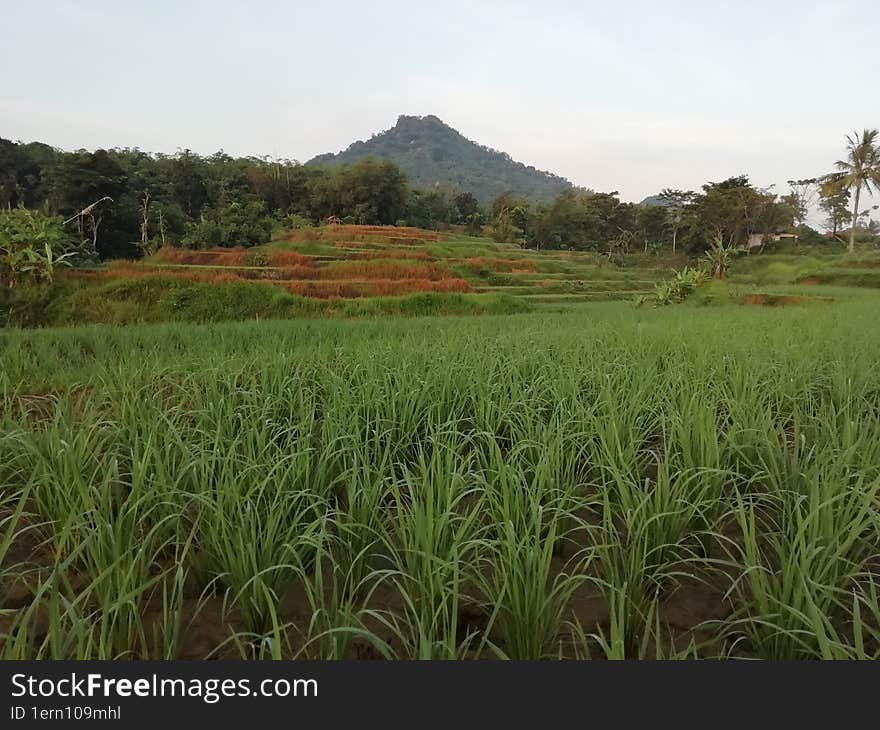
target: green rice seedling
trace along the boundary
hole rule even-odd
[[[5,633],[1,634],[0,656],[4,659],[52,659],[93,658],[94,633],[92,624],[82,616],[75,602],[83,603],[87,600],[85,592],[71,602],[65,597],[73,593],[66,575],[78,557],[78,549],[74,549],[69,555],[55,563],[52,569],[38,584],[31,602],[14,616]]]
[[[499,655],[515,659],[539,659],[550,655],[559,635],[568,601],[575,590],[586,579],[585,570],[590,556],[579,550],[565,565],[554,558],[557,546],[572,537],[573,530],[565,527],[576,519],[570,511],[574,504],[569,493],[541,481],[546,475],[539,469],[530,481],[511,463],[504,463],[495,450],[496,459],[485,473],[486,536],[481,542],[483,547],[481,564],[477,573],[477,581],[490,615],[488,631],[494,629],[501,643],[493,648]]]
[[[151,527],[151,516],[142,495],[130,491],[128,479],[102,427],[78,429],[68,418],[59,414],[44,430],[45,442],[25,455],[30,467],[29,482],[37,510],[46,520],[47,539],[53,546],[58,561],[77,551],[78,557],[71,567],[75,589],[65,576],[57,582],[58,590],[67,585],[65,616],[85,615],[97,634],[87,639],[91,654],[104,658],[143,654],[144,646],[141,618],[142,601],[154,581],[152,572],[162,547],[154,540],[158,522]],[[104,448],[97,454],[91,450],[99,446]]]
[[[478,656],[485,641],[476,648],[477,631],[463,624],[460,615],[464,595],[470,581],[462,573],[462,561],[455,545],[447,560],[435,558],[432,562],[440,578],[433,581],[434,594],[427,600],[421,586],[416,585],[410,576],[395,570],[377,572],[377,579],[391,582],[402,599],[400,611],[366,609],[361,613],[391,633],[390,642],[373,644],[388,658],[419,660],[457,660]]]
[[[16,491],[12,490],[4,491],[0,497],[0,587],[0,610],[5,608],[7,600],[7,591],[12,589],[23,567],[18,563],[13,563],[8,559],[14,544],[23,538],[27,532],[34,529],[33,525],[28,524],[26,520],[29,516],[26,509],[28,501],[28,488]]]
[[[574,422],[568,428],[562,421],[556,420],[547,426],[543,437],[535,443],[521,442],[508,458],[528,484],[529,497],[536,499],[541,506],[545,507],[555,525],[554,554],[563,556],[571,549],[576,550],[578,546],[574,536],[585,537],[582,511],[591,512],[594,508],[592,497],[588,494],[592,486],[587,476],[589,471],[587,437]],[[531,506],[524,505],[527,514]]]
[[[95,419],[84,424],[76,423],[72,415],[72,403],[66,401],[56,403],[52,421],[27,444],[23,462],[28,473],[28,483],[32,485],[32,496],[36,511],[47,523],[46,536],[54,545],[56,553],[60,556],[68,555],[77,544],[90,536],[91,528],[83,516],[91,514],[112,514],[127,489],[122,480],[120,464],[112,445],[112,424]]]
[[[607,487],[602,496],[602,525],[596,534],[595,555],[599,570],[595,580],[612,608],[625,614],[618,622],[617,630],[626,631],[626,651],[631,655],[637,654],[657,601],[675,589],[681,576],[700,577],[699,567],[706,565],[703,539],[710,535],[705,529],[712,521],[708,512],[715,509],[717,498],[701,473],[671,475],[667,466],[662,462],[658,468],[656,481],[645,480],[640,486],[633,485],[626,490],[632,508],[621,511],[616,503],[620,491],[619,484]]]
[[[480,533],[479,495],[471,480],[458,463],[459,442],[439,432],[433,437],[429,452],[421,451],[416,470],[405,469],[390,485],[391,500],[384,528],[382,546],[392,567],[385,576],[403,597],[408,624],[415,630],[418,641],[410,643],[416,656],[422,658],[435,650],[429,647],[443,646],[447,652],[457,641],[461,594],[471,577],[467,567],[472,560]]]
[[[237,472],[235,478],[199,495],[199,512],[196,524],[200,563],[210,576],[218,578],[229,591],[227,598],[239,611],[248,630],[261,634],[268,629],[282,595],[293,581],[296,566],[312,564],[315,555],[309,539],[312,532],[320,528],[325,514],[318,499],[308,491],[296,489],[286,473],[291,466],[280,463],[267,473],[251,468]]]
[[[144,604],[160,576],[156,571],[159,555],[164,547],[155,539],[160,524],[150,527],[150,516],[148,510],[140,509],[138,503],[125,503],[115,515],[96,515],[92,534],[85,540],[79,564],[89,580],[88,585],[79,592],[89,600],[76,605],[89,606],[94,612],[90,617],[97,633],[95,650],[100,658],[141,658],[147,654],[147,640],[142,619]]]
[[[575,522],[573,513],[576,508],[589,504],[581,490],[581,481],[560,479],[559,444],[536,456],[537,444],[528,441],[520,442],[505,454],[504,445],[490,433],[479,433],[475,439],[475,455],[485,510],[482,519],[490,536],[500,537],[511,521],[517,530],[527,533],[535,526],[536,510],[543,508],[544,528],[554,522],[557,528],[552,547],[556,551],[570,535],[571,527]]]
[[[668,637],[664,637],[661,626],[659,606],[657,600],[651,603],[644,617],[640,617],[635,630],[627,625],[634,611],[625,604],[629,597],[625,586],[619,591],[612,591],[609,595],[609,619],[607,632],[600,625],[595,632],[588,633],[578,622],[571,622],[571,641],[576,659],[594,659],[594,652],[598,652],[599,658],[610,660],[652,659],[661,660],[698,659],[698,650],[692,639],[684,649],[674,649]]]
[[[282,622],[277,611],[278,598],[264,582],[258,582],[256,590],[262,590],[263,595],[258,599],[263,613],[263,625],[267,627],[263,633],[248,631],[232,631],[228,639],[215,649],[208,658],[213,658],[215,654],[231,645],[235,647],[241,660],[270,660],[280,661],[293,655],[294,649],[290,642],[290,634],[294,627],[288,622]]]
[[[556,571],[553,556],[557,525],[553,516],[545,519],[542,508],[538,506],[531,532],[521,533],[511,521],[504,525],[500,538],[491,544],[487,553],[487,563],[480,574],[479,583],[490,613],[489,628],[496,630],[502,643],[493,647],[498,656],[513,659],[542,659],[552,655],[553,647],[559,639],[567,604],[575,590],[587,578],[582,572],[584,559],[581,555],[569,565],[575,572]]]
[[[809,603],[809,619],[819,653],[819,658],[827,660],[880,660],[880,633],[877,628],[880,615],[878,608],[876,587],[873,582],[873,578],[868,578],[867,594],[860,595],[861,590],[853,591],[849,617],[852,622],[842,630],[835,624],[834,617],[823,615],[814,603]]]
[[[313,530],[320,528],[327,512],[324,496],[312,492],[313,464],[311,450],[298,433],[285,423],[270,428],[249,409],[244,409],[233,417],[227,398],[212,402],[204,419],[204,429],[193,434],[197,444],[189,464],[189,490],[195,503],[191,517],[195,535],[192,564],[203,583],[218,578],[229,592],[227,598],[239,611],[248,630],[262,635],[269,627],[272,612],[294,576],[293,566],[311,563],[314,554],[308,539]]]
[[[375,553],[379,552],[385,525],[386,507],[391,495],[389,476],[393,467],[393,452],[385,444],[385,438],[377,431],[364,435],[362,440],[352,438],[353,443],[346,454],[352,466],[342,475],[334,521],[338,539],[333,543],[334,560],[340,564],[347,577],[343,584],[344,590],[360,590],[367,586],[366,576],[372,571],[370,563]]]
[[[632,509],[640,497],[632,491],[632,486],[639,483],[644,449],[649,446],[648,441],[651,434],[659,431],[657,424],[657,402],[662,395],[651,377],[639,378],[633,370],[625,369],[606,378],[596,389],[596,408],[591,412],[590,429],[595,435],[591,445],[591,462],[595,467],[594,479],[601,487],[611,487],[617,503],[622,510]]]
[[[153,589],[150,596],[151,602],[156,608],[153,619],[145,629],[147,636],[147,657],[151,659],[171,660],[180,658],[185,635],[197,620],[214,591],[214,581],[205,586],[193,603],[191,595],[192,591],[188,585],[191,575],[188,556],[193,547],[195,536],[195,530],[191,530],[182,544],[175,544],[171,555],[167,556],[163,562],[168,566],[162,569],[158,578],[158,588]],[[161,530],[157,530],[157,534],[161,535]]]
[[[22,652],[20,647],[29,645],[26,639],[27,627],[21,629],[21,617],[25,612],[14,605],[10,606],[10,598],[14,596],[14,590],[26,577],[29,568],[23,561],[14,559],[13,546],[35,527],[26,521],[30,516],[27,511],[28,492],[26,487],[24,490],[4,490],[0,495],[0,619],[7,628],[0,635],[0,658],[26,658],[27,654]],[[18,631],[22,632],[22,636],[16,636]],[[15,646],[18,638],[18,648]]]
[[[702,523],[694,527],[707,531],[715,530],[721,517],[726,510],[725,491],[734,474],[724,464],[724,456],[730,448],[727,434],[719,430],[719,418],[715,405],[684,388],[663,420],[665,472],[680,476],[679,485],[685,493],[681,498],[700,505],[699,515],[703,516]]]
[[[729,638],[741,637],[747,641],[748,650],[764,658],[784,659],[817,658],[828,654],[828,634],[842,631],[839,627],[854,623],[857,617],[847,612],[853,591],[858,591],[859,581],[867,569],[867,561],[877,552],[877,499],[880,481],[867,483],[856,475],[844,476],[839,468],[834,456],[829,454],[808,475],[807,494],[790,490],[758,502],[739,497],[733,512],[741,531],[741,544],[732,543],[732,559],[741,572],[732,589],[741,607],[722,628]]]
[[[864,660],[880,660],[880,604],[875,575],[870,575],[865,579],[861,581],[860,589],[853,592],[851,616],[852,616],[852,642],[837,640],[834,646],[843,648],[844,658]]]
[[[872,657],[877,653],[876,595],[880,458],[880,334],[872,327],[876,293],[834,288],[829,306],[633,308],[624,303],[577,304],[560,313],[542,309],[513,317],[270,321],[1,331],[0,336],[0,521],[4,586],[27,583],[32,599],[17,593],[3,620],[2,653],[9,658],[169,657],[193,652],[186,633],[195,610],[200,632],[224,596],[226,613],[216,612],[210,657],[402,657],[557,656],[681,656],[690,635],[701,637],[695,651],[710,657],[722,645],[729,656]],[[566,632],[569,590],[593,580],[611,608],[613,621]],[[604,271],[601,276],[620,290],[634,275],[645,290],[663,271]],[[686,600],[697,581],[712,583],[706,610]],[[590,279],[590,264],[572,255],[568,275]],[[689,607],[667,627],[659,619],[680,600]]]
[[[347,570],[345,564],[334,559],[339,553],[332,545],[335,538],[329,531],[319,531],[314,535],[315,547],[314,570],[310,572],[298,567],[297,573],[311,609],[311,616],[306,627],[296,627],[302,635],[302,646],[295,652],[295,657],[325,660],[348,659],[356,639],[365,641],[382,655],[389,656],[388,646],[374,633],[364,628],[361,619],[380,580],[372,575],[361,576],[361,556],[357,554]],[[363,550],[372,549],[370,543]]]
[[[734,361],[727,362],[723,377],[718,378],[719,417],[724,419],[724,446],[720,454],[721,468],[725,469],[736,487],[742,491],[750,489],[747,485],[754,484],[757,476],[762,482],[766,473],[765,464],[772,460],[779,446],[779,432],[775,425],[770,407],[762,393],[768,386],[742,363]]]
[[[179,558],[174,565],[160,580],[161,602],[158,620],[146,630],[147,656],[152,659],[170,660],[179,659],[183,632],[185,628],[183,621],[183,605],[186,581],[186,569]]]
[[[56,568],[46,583],[51,589],[47,596],[39,593],[33,604],[39,616],[40,607],[44,605],[50,618],[47,640],[48,650],[53,658],[77,657],[103,659],[146,658],[148,653],[142,613],[152,588],[159,578],[153,574],[158,548],[151,532],[138,529],[130,514],[137,512],[136,508],[126,508],[117,516],[95,518],[92,536],[83,541],[69,557],[59,563],[64,569]]]

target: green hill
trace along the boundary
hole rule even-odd
[[[459,191],[471,191],[483,205],[491,203],[497,196],[506,191],[536,201],[548,201],[573,185],[567,180],[558,176],[515,161],[507,154],[473,142],[432,115],[420,117],[401,115],[393,128],[375,135],[369,140],[355,142],[342,152],[319,155],[306,163],[312,165],[327,165],[350,164],[367,157],[374,157],[392,160],[405,172],[414,185],[425,188],[445,185]]]

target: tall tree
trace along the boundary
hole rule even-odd
[[[808,178],[797,180],[787,180],[791,192],[785,197],[795,210],[795,219],[800,225],[805,223],[811,207],[815,204],[818,193],[818,182],[816,178]]]
[[[670,226],[670,217],[666,209],[660,206],[652,205],[642,205],[637,208],[635,219],[636,227],[635,234],[640,238],[644,245],[644,252],[648,254],[649,248],[659,248],[665,238]]]
[[[839,231],[852,220],[849,206],[851,195],[849,190],[839,188],[833,181],[824,181],[820,187],[820,198],[819,207],[827,216],[825,223],[826,228],[830,231],[832,237],[836,237]]]
[[[853,191],[854,201],[849,240],[849,251],[854,252],[855,232],[859,217],[859,202],[862,189],[872,194],[874,190],[880,190],[880,145],[877,140],[880,133],[877,129],[864,129],[861,134],[847,135],[847,159],[835,162],[837,172],[834,176],[834,181],[839,188]]]
[[[676,254],[678,232],[681,227],[686,208],[694,203],[696,192],[677,189],[664,188],[658,197],[663,200],[665,205],[669,211],[670,226],[672,234],[672,253]]]
[[[422,191],[414,190],[409,191],[405,214],[406,224],[429,229],[437,229],[444,224],[448,224],[454,215],[453,210],[454,204],[448,191],[442,188]]]
[[[525,241],[524,236],[528,231],[529,201],[523,198],[518,198],[512,192],[508,191],[498,196],[493,203],[492,210],[492,216],[493,238],[500,242],[516,242],[522,245]]]
[[[128,193],[128,181],[124,170],[107,150],[99,149],[91,153],[84,151],[62,154],[51,171],[52,195],[55,210],[75,223],[81,236],[90,239],[96,252],[105,257],[135,256],[139,250],[134,242],[139,223],[136,199]]]
[[[469,192],[463,192],[455,196],[454,203],[457,223],[468,223],[479,211],[480,207],[479,202],[475,196]]]

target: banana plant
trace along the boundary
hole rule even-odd
[[[716,279],[725,279],[731,261],[737,252],[733,244],[725,245],[723,238],[719,233],[713,240],[710,247],[705,254],[705,261],[708,269],[712,277]]]
[[[27,281],[51,285],[58,266],[71,266],[77,253],[70,236],[64,228],[61,219],[23,208],[0,211],[0,283],[12,287]]]

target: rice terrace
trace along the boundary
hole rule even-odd
[[[735,153],[758,168],[752,177],[726,167],[713,131],[681,165],[659,141],[656,157],[622,151],[614,134],[571,152],[570,171],[589,153],[579,185],[470,140],[437,117],[400,115],[393,127],[335,153],[320,151],[347,139],[334,127],[302,135],[310,160],[114,147],[84,149],[0,138],[0,660],[300,660],[880,659],[880,222],[880,133],[871,127],[818,140],[819,121],[762,158],[744,142]],[[204,147],[236,121],[224,110],[198,129]],[[252,109],[253,139],[240,130],[228,143],[254,146],[273,132]],[[529,125],[531,117],[512,103],[493,123]],[[349,88],[339,130],[363,113]],[[572,133],[552,124],[559,109],[541,116],[548,137]],[[693,190],[654,185],[659,166],[670,179]],[[145,112],[158,140],[172,129]],[[316,128],[331,119],[309,98]],[[554,143],[531,146],[556,163]],[[620,159],[603,168],[602,144]]]

